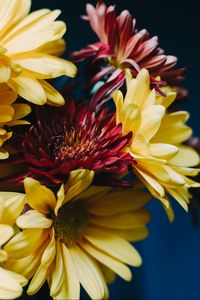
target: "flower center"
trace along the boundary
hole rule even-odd
[[[111,65],[116,69],[122,69],[121,62],[120,64],[120,59],[116,57],[117,58],[109,58],[108,60]]]
[[[50,148],[56,157],[62,161],[63,160],[70,159],[74,159],[77,157],[81,158],[85,156],[87,152],[89,152],[92,148],[93,143],[94,145],[95,139],[91,142],[90,139],[86,134],[83,139],[81,129],[79,128],[75,130],[73,127],[70,130],[52,138]]]
[[[53,215],[53,224],[55,232],[56,238],[59,239],[65,244],[69,247],[75,244],[81,240],[83,236],[83,234],[88,222],[88,217],[87,212],[84,206],[80,203],[75,202],[71,202],[66,204],[59,209],[57,216]]]

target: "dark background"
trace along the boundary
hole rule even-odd
[[[133,271],[134,280],[130,283],[126,283],[119,279],[111,286],[111,295],[110,299],[128,299],[155,300],[159,299],[163,300],[200,299],[200,227],[195,228],[192,224],[191,217],[184,212],[177,204],[174,204],[176,218],[174,224],[169,223],[158,201],[155,201],[150,208],[153,212],[153,217],[150,227],[150,237],[137,245],[143,257],[143,266],[139,269]],[[189,88],[191,99],[182,106],[191,112],[191,118],[189,122],[192,126],[196,135],[200,135],[199,128],[199,104],[200,98],[199,94],[200,80],[199,72],[200,64],[200,30],[199,1],[195,0],[184,1],[170,0],[166,1],[130,0],[105,1],[108,4],[116,4],[118,13],[127,8],[137,19],[137,25],[138,29],[147,28],[152,35],[158,35],[161,47],[165,49],[166,53],[176,55],[179,59],[179,65],[188,67],[186,75],[185,86]],[[68,28],[66,38],[68,45],[68,53],[96,40],[95,36],[86,22],[80,20],[79,16],[85,12],[85,5],[88,1],[82,0],[74,0],[70,1],[64,0],[56,0],[41,1],[33,0],[33,10],[46,7],[53,9],[60,8],[63,12],[60,18],[66,21]],[[38,295],[30,299],[39,299],[46,300],[48,297]],[[89,2],[95,4],[96,1]]]

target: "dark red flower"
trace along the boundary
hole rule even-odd
[[[126,9],[117,17],[114,6],[107,7],[103,1],[98,1],[96,8],[89,4],[86,7],[87,15],[84,19],[88,20],[92,28],[99,38],[99,42],[90,45],[79,51],[72,53],[72,57],[77,63],[88,58],[92,58],[92,64],[102,59],[106,60],[107,65],[101,68],[101,69],[90,82],[91,86],[106,76],[107,78],[105,85],[100,88],[93,98],[94,105],[104,97],[109,96],[115,89],[120,87],[124,83],[125,77],[125,70],[129,69],[134,77],[136,77],[139,71],[144,68],[148,69],[151,76],[151,84],[156,87],[169,83],[172,85],[178,85],[183,79],[183,75],[184,69],[173,69],[177,62],[177,57],[166,55],[163,50],[159,47],[157,36],[151,37],[147,30],[145,29],[138,31],[135,27],[136,21]],[[158,75],[167,82],[160,81],[156,78]]]
[[[70,171],[83,168],[86,169],[94,170],[97,175],[103,173],[117,176],[128,170],[128,165],[132,165],[134,162],[129,154],[123,152],[123,148],[128,145],[132,135],[131,131],[127,136],[122,136],[121,125],[116,125],[115,117],[115,113],[109,113],[107,109],[103,109],[99,113],[91,112],[89,108],[86,104],[82,104],[76,105],[71,99],[64,107],[58,108],[46,107],[37,109],[37,122],[29,128],[25,135],[16,135],[16,147],[18,151],[17,155],[11,156],[10,161],[16,164],[25,164],[25,169],[17,174],[6,179],[7,182],[13,182],[18,183],[23,182],[24,178],[28,176],[39,180],[47,185],[54,185],[59,184],[65,181]]]

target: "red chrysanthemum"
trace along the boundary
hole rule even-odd
[[[35,178],[48,185],[54,185],[59,184],[65,181],[70,171],[83,168],[93,170],[97,174],[108,174],[111,178],[114,174],[118,176],[127,170],[129,165],[135,163],[129,154],[123,152],[123,148],[129,144],[132,134],[131,132],[125,136],[122,136],[121,125],[116,125],[115,114],[110,112],[106,109],[101,110],[99,113],[91,112],[87,104],[82,104],[76,105],[71,99],[65,107],[57,108],[48,107],[37,109],[37,120],[36,124],[31,126],[25,134],[17,134],[15,147],[18,149],[18,154],[10,157],[12,163],[24,165],[26,167],[22,171],[9,178],[4,179],[4,182],[13,182],[18,183],[23,182],[24,178],[28,176]]]
[[[142,68],[147,68],[151,76],[151,83],[156,87],[167,83],[155,79],[158,75],[169,84],[174,85],[178,85],[183,79],[183,75],[184,69],[173,69],[177,62],[177,58],[174,56],[167,56],[159,46],[157,36],[151,37],[146,29],[138,31],[135,27],[136,21],[126,9],[117,17],[114,6],[107,7],[101,0],[97,3],[96,8],[89,4],[86,7],[87,15],[84,19],[88,20],[92,28],[99,38],[99,42],[92,44],[81,50],[71,54],[76,63],[82,61],[88,58],[93,58],[92,63],[96,62],[103,59],[107,61],[106,66],[103,66],[99,72],[93,77],[90,83],[92,85],[94,84],[103,78],[107,78],[106,83],[98,91],[93,98],[94,106],[102,98],[110,95],[115,89],[120,87],[124,83],[125,75],[125,71],[128,67],[134,78]]]

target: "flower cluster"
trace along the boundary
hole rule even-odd
[[[129,11],[125,10],[118,16],[116,15],[115,6],[111,6],[107,7],[103,1],[99,0],[96,6],[96,8],[89,4],[86,6],[87,14],[84,19],[90,22],[91,27],[98,37],[99,41],[73,53],[72,57],[75,62],[80,62],[90,58],[92,65],[91,69],[94,68],[94,64],[104,60],[104,62],[92,77],[89,84],[91,86],[103,79],[105,83],[94,96],[92,100],[94,105],[111,95],[114,90],[122,86],[125,80],[126,72],[129,71],[134,78],[144,68],[149,71],[151,83],[161,94],[159,87],[167,83],[173,86],[178,86],[183,79],[184,68],[176,69],[172,68],[177,64],[177,57],[165,54],[164,50],[159,47],[158,36],[151,37],[146,29],[138,31],[136,27],[136,19],[132,17]],[[186,91],[179,87],[179,90],[182,95],[185,95]],[[158,79],[157,76],[161,76],[162,80]]]
[[[175,199],[187,211],[191,196],[190,189],[200,187],[200,183],[191,179],[198,176],[199,155],[188,141],[192,134],[192,130],[186,123],[189,117],[188,111],[172,111],[177,98],[186,93],[180,85],[183,78],[184,69],[175,69],[177,58],[165,54],[158,44],[158,37],[150,37],[147,30],[137,31],[136,22],[126,9],[117,17],[114,6],[107,7],[103,1],[98,1],[96,8],[88,3],[86,19],[100,40],[70,55],[72,62],[60,57],[66,51],[63,36],[66,30],[65,22],[56,20],[61,11],[45,9],[29,13],[32,0],[0,0],[0,146],[0,239],[0,299],[16,299],[22,294],[24,285],[29,285],[26,289],[28,296],[37,293],[47,280],[51,299],[80,299],[81,286],[92,299],[107,299],[109,295],[108,284],[112,283],[117,275],[127,281],[131,281],[132,273],[131,267],[139,267],[143,260],[132,243],[142,240],[148,236],[147,225],[152,217],[145,207],[154,197],[160,201],[171,222],[174,217],[171,200]],[[75,77],[77,68],[74,64],[89,58],[88,69],[83,81],[88,82],[84,88],[87,93],[80,98],[74,97],[74,84],[63,86],[63,92],[57,91],[50,80],[61,76]]]

